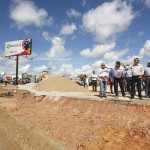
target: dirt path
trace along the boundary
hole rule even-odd
[[[76,150],[122,150],[149,150],[150,144],[150,102],[146,101],[136,101],[132,102],[128,101],[118,101],[96,99],[89,99],[62,97],[56,100],[55,97],[48,97],[42,96],[38,97],[24,91],[19,91],[15,93],[13,97],[7,98],[0,100],[0,127],[3,132],[9,137],[8,140],[16,146],[22,150],[63,150],[68,148]],[[3,141],[3,147],[5,144]]]

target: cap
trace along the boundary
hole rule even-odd
[[[105,63],[101,63],[101,66],[105,66]]]

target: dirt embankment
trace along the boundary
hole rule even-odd
[[[5,133],[10,131],[10,135],[7,136],[12,140],[10,137],[20,137],[18,138],[14,138],[14,143],[21,142],[25,145],[29,147],[41,149],[41,146],[47,144],[39,144],[39,141],[42,142],[41,138],[37,137],[37,133],[47,134],[45,142],[51,138],[56,140],[55,144],[61,142],[60,146],[58,149],[62,150],[63,148],[62,143],[65,143],[65,146],[77,150],[144,150],[149,150],[150,144],[150,103],[141,102],[140,104],[136,103],[125,102],[117,101],[111,101],[107,100],[99,101],[80,99],[61,97],[58,101],[51,99],[47,98],[43,96],[39,97],[34,96],[29,93],[23,93],[19,92],[19,94],[14,95],[15,99],[5,100],[0,100],[0,108],[3,109],[8,113],[11,114],[12,118],[16,118],[25,124],[21,124],[25,129],[17,130],[21,128],[16,126],[16,122],[13,121],[9,123],[7,121],[9,117],[1,117],[1,122],[5,122]],[[47,145],[47,149],[51,149],[48,147],[51,145]],[[10,127],[13,130],[9,130]],[[34,131],[34,133],[30,131]]]

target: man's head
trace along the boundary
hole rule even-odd
[[[140,59],[138,58],[134,58],[134,65],[137,65],[140,61]]]
[[[121,62],[120,61],[116,61],[116,67],[119,68],[120,68]]]
[[[101,63],[101,68],[104,69],[105,68],[105,64],[103,63]]]
[[[93,71],[93,74],[95,74],[95,71]]]
[[[147,64],[148,67],[150,67],[150,60]]]

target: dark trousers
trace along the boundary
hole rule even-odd
[[[113,93],[113,87],[114,83],[110,81],[110,92]]]
[[[124,85],[123,78],[114,78],[114,91],[117,97],[118,95],[118,82],[121,90],[122,96],[125,96]]]
[[[145,80],[145,91],[146,97],[149,97],[150,99],[150,77],[146,77]]]
[[[126,87],[128,92],[131,92],[132,79],[132,77],[126,77]]]
[[[92,80],[92,87],[93,91],[97,92],[97,80]]]
[[[131,97],[134,98],[135,90],[135,85],[137,82],[138,96],[139,98],[142,97],[141,92],[141,77],[140,79],[137,75],[136,77],[132,77],[132,81],[131,90]]]

